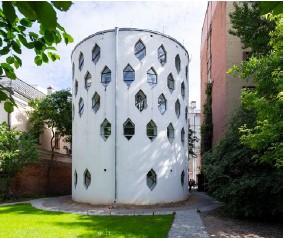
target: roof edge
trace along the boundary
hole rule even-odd
[[[120,32],[121,31],[132,31],[147,32],[155,34],[160,35],[169,39],[177,43],[178,44],[186,51],[187,55],[188,61],[190,61],[189,56],[189,54],[187,50],[179,41],[172,37],[163,33],[159,33],[161,32],[146,29],[132,28],[119,28],[118,26]],[[99,31],[91,35],[90,35],[82,40],[78,43],[76,45],[72,51],[71,54],[71,58],[75,50],[80,44],[93,37],[97,35],[103,34],[111,32],[115,32],[115,30],[116,28],[112,29],[110,29],[102,31]]]

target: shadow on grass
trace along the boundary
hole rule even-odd
[[[136,216],[94,216],[70,214],[59,212],[54,212],[39,210],[33,207],[29,204],[17,204],[15,205],[9,205],[0,207],[0,214],[10,214],[30,216],[36,215],[35,224],[40,219],[43,225],[54,227],[59,227],[66,230],[73,230],[75,236],[83,238],[90,237],[100,237],[143,238],[166,238],[174,218],[174,215]],[[60,216],[65,215],[62,219],[56,219],[56,217]],[[45,216],[41,219],[37,216]],[[48,215],[50,219],[46,219]]]

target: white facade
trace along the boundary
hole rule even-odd
[[[189,155],[189,179],[194,179],[196,183],[198,181],[197,176],[197,175],[201,173],[201,157],[200,153],[201,143],[201,135],[200,114],[200,109],[196,109],[196,101],[192,101],[190,104],[189,109],[189,117],[188,115],[189,121],[189,128],[194,132],[194,136],[198,139],[194,142],[193,151],[196,155]]]
[[[114,30],[102,31],[90,36],[79,43],[75,48],[72,54],[73,76],[73,141],[72,148],[73,160],[72,170],[73,174],[72,197],[74,201],[95,204],[110,204],[115,202],[123,204],[150,204],[180,201],[187,198],[188,172],[188,121],[187,117],[188,91],[188,70],[189,56],[185,48],[173,38],[154,31],[125,28],[115,28]],[[124,69],[133,69],[131,75],[135,74],[135,78],[128,87],[124,79]],[[102,75],[106,66],[111,72],[111,81],[105,86],[102,82]],[[162,93],[166,99],[166,111],[161,113],[158,107],[158,99]],[[158,58],[158,49],[162,46],[166,53],[166,62],[162,64]],[[146,97],[146,102],[136,104],[140,89]],[[155,82],[155,77],[149,78],[147,72],[157,75],[157,83],[151,85],[148,81]],[[123,128],[129,118],[133,124],[134,128]],[[147,132],[147,126],[150,121],[154,122],[156,126]],[[174,129],[174,138],[171,143],[172,131],[167,129],[171,122]],[[100,96],[100,103],[92,101],[93,95]],[[174,80],[174,90],[168,79],[170,73]],[[103,123],[105,119],[111,124],[111,135],[108,124]],[[142,50],[137,43],[145,47],[145,56]],[[180,103],[180,116],[176,114]],[[92,62],[92,52],[95,48],[93,55],[96,59]],[[180,66],[180,73],[176,68]],[[181,91],[181,84],[185,86]],[[92,102],[96,109],[92,108]],[[98,48],[100,53],[98,58]],[[163,104],[160,109],[164,109]],[[135,54],[136,49],[138,58]]]

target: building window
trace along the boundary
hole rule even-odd
[[[108,139],[108,138],[111,134],[111,125],[110,123],[106,118],[101,125],[101,135],[105,141],[106,140]]]
[[[188,118],[188,107],[186,105],[185,110],[185,119],[187,122]]]
[[[111,73],[110,69],[106,66],[105,67],[101,74],[101,80],[102,84],[106,87],[111,81]]]
[[[78,175],[76,170],[75,169],[74,176],[74,184],[75,188],[76,188],[78,180]]]
[[[146,180],[147,185],[151,191],[153,190],[157,183],[157,176],[154,170],[152,169],[147,173]]]
[[[185,85],[183,81],[181,84],[181,94],[183,99],[185,99]]]
[[[178,98],[175,104],[175,112],[177,116],[178,119],[180,116],[180,103]]]
[[[154,140],[157,135],[157,127],[155,123],[152,120],[147,124],[146,129],[147,137],[152,141]]]
[[[88,170],[87,168],[84,173],[84,184],[86,189],[88,189],[89,185],[90,187],[91,181],[91,175],[89,171]]]
[[[79,70],[81,71],[83,67],[84,63],[84,56],[82,52],[80,52],[79,59]]]
[[[158,59],[162,66],[164,66],[166,62],[167,56],[166,58],[167,54],[166,56],[166,51],[163,46],[162,44],[158,49]]]
[[[181,67],[181,63],[180,56],[177,54],[175,58],[175,65],[178,75],[180,73]]]
[[[147,100],[146,96],[141,89],[135,96],[135,106],[137,107],[139,111],[144,111],[142,110],[146,109],[147,105]]]
[[[173,77],[171,73],[170,73],[167,78],[167,85],[171,93],[174,91],[175,87],[175,82]]]
[[[91,74],[87,71],[86,75],[85,76],[85,87],[87,91],[91,86]]]
[[[147,72],[147,82],[152,86],[156,85],[157,83],[157,75],[153,68],[150,68]]]
[[[243,52],[243,61],[249,61],[250,55],[251,52]]]
[[[185,131],[183,127],[181,130],[181,141],[184,146],[185,138]]]
[[[166,111],[167,107],[167,101],[164,95],[162,93],[158,98],[158,108],[161,114],[162,114]]]
[[[135,72],[132,67],[128,64],[125,68],[123,72],[123,78],[125,83],[129,86],[130,86],[130,85],[135,79]]]
[[[184,187],[185,179],[185,174],[184,169],[181,173],[181,186]]]
[[[92,51],[92,60],[95,64],[99,61],[100,57],[100,47],[96,44]]]
[[[135,45],[135,56],[140,60],[141,60],[145,57],[146,53],[146,49],[145,46],[141,40],[139,40]]]
[[[79,102],[78,106],[79,104],[79,112],[80,118],[82,116],[84,109],[84,102],[82,98],[80,98]]]
[[[55,144],[54,144],[56,149],[60,149],[60,134],[57,132],[55,132],[54,139],[55,140]]]
[[[74,88],[75,94],[75,98],[78,92],[78,82],[76,79],[75,82]]]
[[[135,124],[129,119],[127,119],[127,120],[123,125],[124,136],[129,140],[130,140],[135,133]]]
[[[95,112],[95,113],[99,110],[100,106],[100,96],[96,91],[92,98],[92,108]]]
[[[188,64],[185,69],[186,80],[188,83]]]
[[[172,143],[174,141],[175,137],[175,133],[174,128],[171,122],[167,128],[167,136],[170,143]]]

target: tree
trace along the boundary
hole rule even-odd
[[[269,33],[275,29],[275,22],[270,19],[265,17],[266,16],[261,16],[261,7],[259,1],[254,1],[252,2],[244,2],[240,5],[236,3],[234,3],[235,10],[229,14],[230,20],[231,20],[232,28],[229,32],[233,35],[239,37],[244,45],[244,48],[251,48],[254,53],[266,53],[270,51],[271,47],[268,43],[270,39]]]
[[[10,198],[10,188],[11,190],[10,184],[12,179],[18,171],[19,171],[25,166],[29,164],[35,163],[39,158],[39,156],[35,146],[35,141],[28,133],[14,130],[9,130],[8,123],[4,122],[0,124],[0,169],[7,174],[7,183],[6,198]]]
[[[56,142],[58,142],[54,140],[60,140],[63,136],[67,141],[71,141],[72,129],[72,109],[71,94],[69,90],[61,90],[46,96],[46,97],[39,99],[34,99],[29,102],[29,105],[34,109],[29,112],[29,117],[28,121],[29,129],[30,133],[37,139],[43,131],[45,127],[51,130],[52,136],[50,140],[51,156],[47,174],[47,179],[48,183],[47,186],[47,190],[49,193],[50,173],[51,168],[54,158],[54,154]],[[59,137],[55,137],[55,133],[58,133]]]
[[[208,181],[208,189],[211,194],[224,204],[225,209],[231,214],[238,217],[277,218],[282,218],[283,208],[283,189],[282,168],[278,168],[266,163],[257,163],[251,158],[256,152],[248,146],[242,143],[240,139],[241,135],[240,127],[245,123],[249,126],[255,126],[257,114],[252,110],[247,110],[242,106],[231,119],[229,124],[227,133],[219,143],[215,146],[211,152],[204,153],[205,161],[203,171]]]
[[[273,16],[268,16],[269,20],[275,22],[275,29],[269,33],[269,44],[271,49],[268,53],[257,56],[251,57],[249,61],[244,62],[239,66],[235,66],[228,72],[238,74],[243,79],[251,78],[256,85],[255,90],[247,90],[242,93],[241,101],[246,109],[256,111],[257,115],[255,126],[250,126],[246,123],[240,127],[241,135],[241,141],[255,151],[253,158],[256,162],[263,163],[267,163],[281,167],[283,166],[283,14]]]
[[[67,44],[73,42],[73,39],[57,21],[57,15],[56,10],[63,11],[68,11],[68,10],[72,4],[70,1],[53,1],[49,2],[45,1],[2,1],[2,8],[0,8],[0,54],[5,61],[0,63],[0,75],[4,74],[11,79],[17,79],[14,70],[22,66],[22,60],[20,56],[22,52],[22,48],[25,47],[35,52],[35,56],[34,60],[35,64],[39,66],[43,63],[47,63],[51,60],[54,61],[60,58],[56,51],[55,45],[56,45],[63,41]],[[11,113],[16,105],[12,98],[8,96],[8,89],[0,85],[0,102],[4,101],[5,110]],[[39,29],[36,33],[35,29]]]

